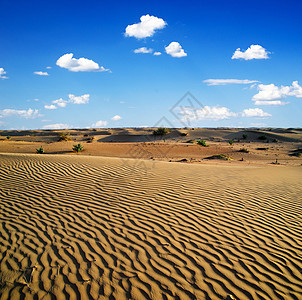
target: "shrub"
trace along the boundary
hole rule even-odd
[[[11,139],[11,136],[7,136],[6,138],[7,140]]]
[[[267,137],[264,135],[262,135],[257,138],[260,140],[267,140]]]
[[[179,134],[182,136],[187,136],[188,134],[189,133],[185,133],[183,132]]]
[[[224,154],[218,154],[220,155],[215,155],[205,158],[208,159],[214,159],[227,160],[231,160],[233,159],[229,156]]]
[[[71,135],[68,133],[59,133],[60,140],[58,141],[66,141],[70,140],[69,136]]]
[[[233,140],[229,140],[229,144],[232,145],[234,144],[234,141]]]
[[[76,145],[73,145],[73,150],[74,152],[78,152],[83,151],[83,147],[80,143]]]
[[[158,136],[162,136],[167,134],[171,131],[170,130],[169,128],[165,128],[161,127],[153,131],[153,135]]]
[[[195,143],[195,140],[189,140],[187,141],[185,142],[187,143]]]
[[[87,140],[87,143],[92,143],[94,141],[95,137],[93,135],[91,138],[90,136]]]
[[[208,145],[207,145],[205,140],[199,140],[198,139],[197,144],[203,146],[204,147],[208,147]]]
[[[247,134],[243,134],[242,137],[243,139],[247,139],[248,135],[247,137]]]
[[[238,152],[247,153],[249,153],[249,150],[245,148],[241,148]]]
[[[39,154],[43,154],[44,152],[44,150],[42,146],[40,148],[36,149],[36,153]]]
[[[271,141],[275,143],[279,142],[278,139],[274,138],[274,139]]]

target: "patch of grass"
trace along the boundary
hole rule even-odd
[[[43,154],[45,152],[42,146],[40,148],[36,149],[36,153],[39,154]]]
[[[207,145],[205,140],[199,140],[198,139],[197,144],[202,146],[205,147],[209,147],[209,145]]]
[[[59,141],[66,141],[70,140],[70,134],[68,133],[59,133],[59,137],[60,137]]]
[[[240,148],[242,149],[238,150],[238,152],[247,153],[249,153],[249,150],[245,148]]]
[[[247,139],[248,135],[247,137],[247,134],[243,134],[242,137],[243,139]]]
[[[300,152],[295,152],[294,151],[293,156],[299,157],[302,157],[302,153]]]
[[[229,140],[229,144],[232,145],[234,144],[234,141],[233,140]]]
[[[227,160],[231,160],[233,159],[229,156],[224,154],[218,154],[220,155],[215,155],[205,158],[206,159],[214,159]]]
[[[257,138],[260,140],[267,140],[267,137],[264,135],[262,135]]]
[[[169,128],[165,128],[161,127],[153,131],[153,135],[158,136],[162,136],[167,134],[170,133],[171,130]]]
[[[73,148],[72,148],[74,152],[79,152],[83,151],[83,147],[80,143],[76,145],[73,145]]]

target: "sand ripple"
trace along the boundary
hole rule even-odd
[[[230,294],[239,299],[302,299],[302,227],[301,173],[300,168],[280,168],[276,167],[252,168],[208,166],[155,162],[139,164],[135,161],[129,160],[81,157],[25,155],[0,155],[0,162],[0,299],[7,299],[77,299],[225,299]]]

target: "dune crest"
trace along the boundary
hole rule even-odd
[[[37,298],[80,299],[226,299],[228,295],[233,295],[235,299],[301,299],[302,242],[301,169],[297,167],[234,167],[195,165],[161,162],[128,160],[115,158],[2,154],[0,158],[0,293],[1,299]]]

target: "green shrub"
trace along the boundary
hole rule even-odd
[[[94,141],[95,137],[93,135],[91,138],[90,136],[87,140],[87,143],[92,143]]]
[[[189,140],[187,141],[185,142],[187,143],[195,143],[195,140]]]
[[[189,133],[185,133],[183,132],[179,134],[182,136],[187,136],[188,134]]]
[[[40,148],[36,149],[36,153],[41,154],[45,153],[44,152],[44,150],[42,146]]]
[[[278,139],[274,138],[274,139],[271,141],[275,143],[279,142]]]
[[[233,159],[229,156],[224,154],[218,154],[220,155],[215,155],[205,158],[206,159],[214,159],[227,160],[231,160]]]
[[[229,140],[229,144],[232,145],[234,144],[234,141],[233,140]]]
[[[171,130],[169,128],[165,128],[161,127],[153,131],[153,135],[158,136],[162,136],[167,134],[170,133]]]
[[[7,136],[6,138],[7,140],[11,139],[11,136]]]
[[[203,146],[204,147],[208,147],[208,145],[207,145],[205,140],[199,140],[198,139],[197,144]]]
[[[247,134],[243,134],[242,137],[243,139],[247,139],[248,135],[247,137]]]
[[[71,135],[68,133],[59,133],[60,140],[58,141],[66,141],[70,140],[69,136]]]
[[[264,135],[262,135],[257,138],[260,140],[267,140],[267,137]]]
[[[72,148],[74,152],[78,152],[83,151],[83,147],[80,143],[76,145],[73,145],[73,148]]]
[[[249,150],[245,148],[241,148],[238,152],[247,153],[249,153]]]

